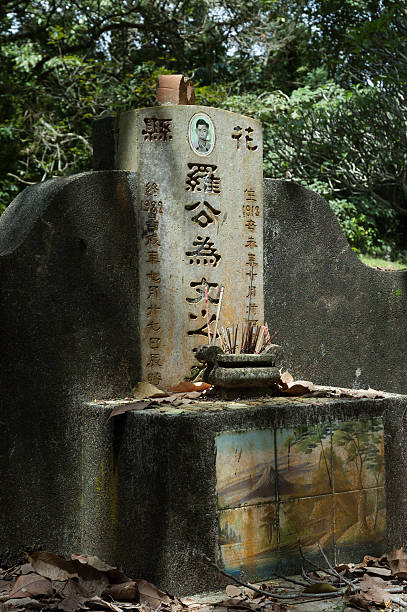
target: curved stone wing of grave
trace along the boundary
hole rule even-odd
[[[27,188],[17,197],[0,218],[1,325],[3,341],[0,375],[11,395],[26,392],[41,397],[66,390],[72,396],[89,397],[128,392],[131,382],[137,381],[139,360],[137,311],[138,305],[137,243],[132,195],[135,191],[135,176],[132,172],[108,171],[86,173],[54,180]]]
[[[292,182],[266,179],[264,186],[264,289],[265,319],[272,329],[280,329],[278,342],[283,345],[287,360],[286,365],[294,377],[311,380],[316,383],[363,388],[371,387],[396,392],[407,392],[407,271],[387,271],[370,268],[362,264],[349,246],[331,209],[323,197]]]

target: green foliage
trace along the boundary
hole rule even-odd
[[[407,113],[407,16],[404,5],[397,0],[381,3],[376,0],[310,0],[300,3],[290,0],[181,0],[176,3],[136,0],[122,3],[117,0],[58,0],[45,4],[37,0],[4,0],[0,9],[0,207],[4,208],[23,186],[51,177],[90,169],[91,163],[91,119],[130,108],[153,105],[158,73],[190,73],[196,84],[197,103],[218,106],[256,117],[264,124],[264,164],[266,176],[293,180],[318,191],[327,198],[352,246],[363,253],[397,256],[406,250],[407,186],[407,136],[405,128]]]

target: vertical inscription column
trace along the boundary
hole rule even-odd
[[[139,191],[139,227],[141,226],[142,243],[140,246],[143,250],[140,259],[140,266],[142,271],[140,277],[140,315],[142,343],[142,380],[146,380],[153,385],[160,386],[163,382],[162,370],[165,358],[162,353],[162,335],[164,331],[162,320],[162,254],[159,233],[164,207],[163,201],[160,197],[160,185],[155,180],[141,181],[144,177],[140,176],[141,182],[138,187]],[[144,143],[168,143],[172,138],[172,119],[152,116],[143,118],[144,126],[141,131]]]
[[[245,270],[247,291],[245,299],[245,320],[258,324],[262,324],[264,315],[263,294],[263,253],[262,244],[263,223],[262,204],[263,199],[262,184],[258,185],[257,177],[252,178],[250,172],[246,172],[242,182],[243,191],[241,201],[241,215],[244,227]],[[246,154],[250,159],[250,155],[259,151],[259,145],[254,138],[255,130],[251,125],[246,124],[244,128],[236,124],[231,137],[235,141],[237,154]]]
[[[194,363],[193,348],[208,341],[208,326],[212,337],[221,287],[224,286],[224,297],[219,325],[241,324],[246,320],[263,322],[262,149],[261,125],[255,120],[218,109],[194,106],[164,106],[123,113],[120,119],[118,145],[118,168],[137,172],[138,193],[136,205],[139,233],[138,240],[140,252],[138,276],[140,288],[140,330],[142,379],[166,389],[184,378]]]

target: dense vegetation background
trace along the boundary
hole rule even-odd
[[[403,2],[378,0],[3,0],[0,7],[0,209],[4,208],[25,185],[91,168],[91,119],[125,109],[154,104],[158,73],[184,73],[194,78],[198,103],[218,106],[258,117],[265,127],[265,176],[295,180],[326,196],[352,246],[362,252],[407,259],[407,79],[407,12]]]

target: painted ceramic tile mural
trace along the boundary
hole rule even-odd
[[[295,429],[277,430],[277,463],[279,479],[279,495],[281,499],[321,495],[332,493],[331,442],[331,427],[328,423],[316,426],[302,427]]]
[[[385,535],[385,509],[384,488],[374,488],[370,489],[362,489],[357,491],[335,494],[335,531],[336,543],[338,547],[342,547],[359,545],[368,542],[383,540]]]
[[[335,484],[334,486],[335,492],[342,492],[380,486],[384,485],[384,456],[383,433],[383,424],[381,419],[375,419],[370,421],[349,421],[335,424],[333,432],[333,460]]]
[[[319,540],[324,549],[332,549],[334,528],[332,495],[324,495],[326,496],[311,497],[286,501],[280,503],[279,516],[280,542],[280,550],[283,555],[290,554],[298,555],[298,543],[301,542],[301,547],[305,550],[315,548]]]
[[[299,555],[298,542],[308,554],[316,550],[319,540],[327,553],[346,555],[346,550],[370,543],[377,547],[383,539],[385,530],[383,426],[381,418],[347,421],[287,429],[226,432],[217,437],[217,484],[219,515],[221,556],[225,567],[234,573],[245,572],[248,579],[268,577],[273,567],[290,565]]]
[[[275,451],[274,432],[270,430],[251,430],[242,432],[226,432],[217,438],[217,480],[218,502],[219,508],[237,507],[243,505],[251,505],[257,502],[275,500],[276,494]]]
[[[230,572],[236,574],[245,573],[250,576],[254,576],[260,579],[267,577],[269,566],[278,564],[278,538],[276,521],[277,517],[276,504],[272,503],[224,510],[219,513],[220,535],[223,562]]]

